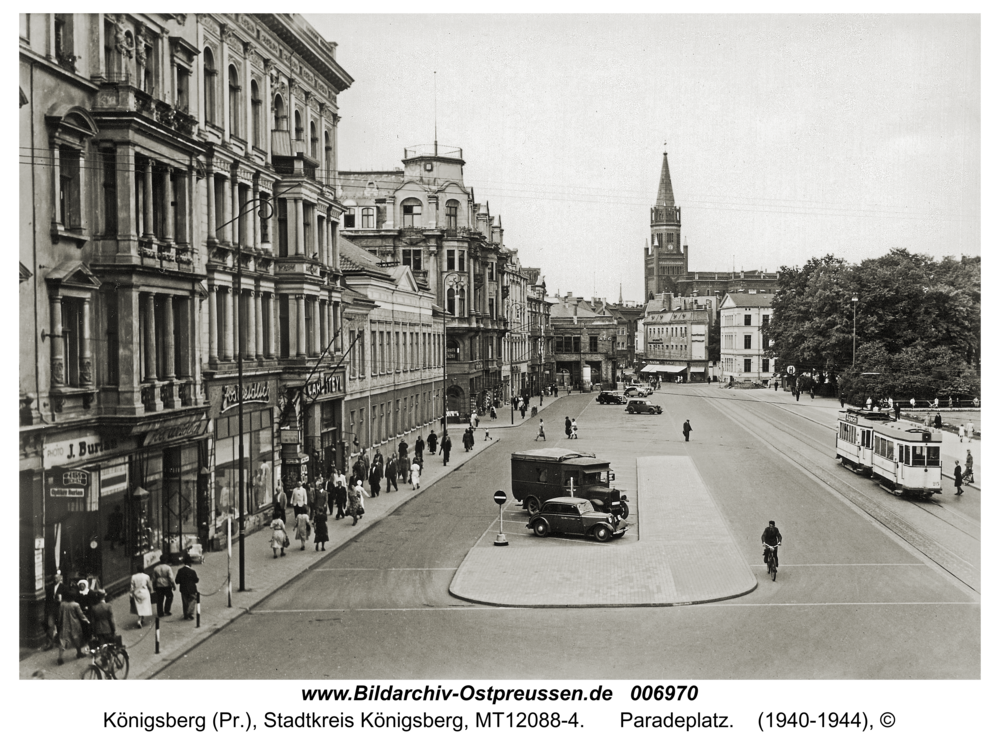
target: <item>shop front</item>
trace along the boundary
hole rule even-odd
[[[235,382],[210,384],[208,393],[213,421],[214,468],[211,474],[210,492],[212,496],[209,521],[213,536],[225,537],[230,519],[233,526],[237,525],[240,513],[242,475],[243,504],[244,516],[251,516],[271,507],[280,475],[275,435],[276,409],[276,380],[272,377],[246,377],[243,387],[243,406],[242,429],[239,413],[239,389]],[[241,476],[240,461],[241,429],[243,452],[243,467]]]
[[[303,442],[305,450],[309,457],[307,471],[309,479],[327,478],[334,466],[346,471],[347,466],[344,462],[346,447],[340,444],[344,437],[343,416],[343,404],[345,392],[345,378],[343,372],[328,372],[316,376],[303,387],[301,398],[303,417]]]

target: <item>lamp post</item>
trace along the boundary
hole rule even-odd
[[[853,315],[852,349],[852,368],[854,368],[856,364],[856,306],[859,298],[855,295],[852,297]]]

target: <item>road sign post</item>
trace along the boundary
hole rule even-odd
[[[508,542],[503,534],[502,519],[503,506],[507,499],[505,492],[501,491],[497,491],[494,495],[494,501],[498,504],[499,518],[499,533],[494,543],[495,546],[507,546]]]

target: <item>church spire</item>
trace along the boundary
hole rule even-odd
[[[675,207],[674,195],[670,175],[668,161],[668,154],[664,150],[659,188],[656,203],[656,207]]]

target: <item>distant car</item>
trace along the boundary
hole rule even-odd
[[[624,535],[628,525],[620,518],[614,514],[595,510],[590,501],[586,499],[567,497],[560,497],[546,501],[538,514],[532,516],[527,525],[536,536],[544,537],[552,533],[592,537],[599,542],[606,542],[612,538]]]
[[[614,391],[603,391],[597,396],[596,401],[600,404],[626,404],[627,398],[622,392]]]
[[[630,399],[627,404],[626,408],[626,412],[630,414],[662,414],[662,408],[658,405],[652,403],[645,399]]]
[[[652,387],[645,385],[633,385],[625,388],[624,393],[626,397],[647,397],[651,395],[653,391]]]

